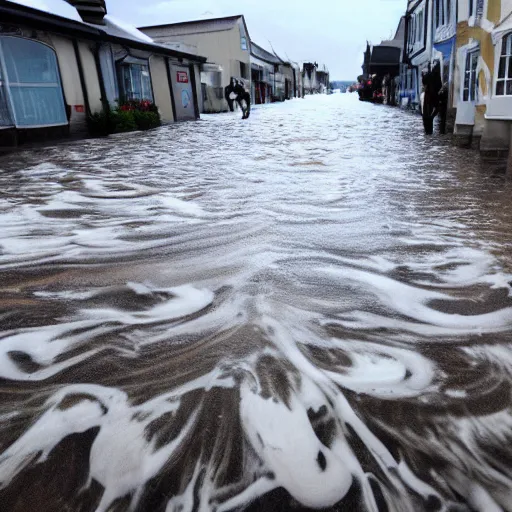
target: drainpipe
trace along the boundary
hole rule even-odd
[[[166,65],[167,75],[169,87],[170,89],[171,101],[173,112],[173,117],[175,124],[177,121],[177,117],[175,99],[174,94],[173,85],[170,68],[170,60],[168,57],[165,59]]]
[[[79,50],[78,40],[75,37],[73,40],[73,45],[77,62],[81,85],[84,97],[84,101],[87,118],[91,115],[91,112],[88,94],[83,67],[82,61]]]
[[[94,56],[98,75],[101,95],[101,100],[103,108],[105,113],[110,113],[110,106],[107,97],[103,72],[101,66],[100,57],[100,53],[101,43],[97,42],[94,51]]]
[[[195,66],[192,62],[189,65],[189,71],[191,78],[191,83],[193,91],[194,106],[196,119],[200,119],[199,105],[198,101],[195,72]]]

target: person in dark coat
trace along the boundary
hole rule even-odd
[[[233,77],[231,77],[230,85],[225,88],[225,97],[228,103],[231,112],[234,112],[234,102],[236,101],[240,107],[243,113],[242,119],[248,119],[250,115],[250,111],[251,99],[250,95],[245,89],[243,85],[240,81]]]
[[[443,86],[441,76],[440,63],[437,61],[432,70],[429,65],[429,71],[423,75],[422,80],[424,88],[424,99],[422,109],[422,114],[424,127],[426,135],[432,135],[434,119],[439,112],[439,94]]]

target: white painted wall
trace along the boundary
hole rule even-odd
[[[503,20],[512,13],[512,0],[501,0],[501,20]],[[489,0],[492,1],[494,0]]]

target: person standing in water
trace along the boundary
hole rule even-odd
[[[250,115],[250,111],[251,99],[250,94],[245,89],[242,82],[233,77],[231,77],[230,85],[225,88],[225,97],[228,103],[231,112],[234,112],[234,102],[236,101],[240,107],[243,113],[242,119],[248,119]]]

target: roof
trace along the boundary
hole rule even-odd
[[[403,48],[404,46],[405,35],[406,25],[406,20],[405,16],[402,16],[399,23],[397,30],[393,39],[391,40],[383,40],[379,46],[390,46],[398,48]]]
[[[183,22],[149,26],[139,27],[139,30],[144,31],[153,31],[156,29],[166,29],[169,35],[184,35],[200,33],[205,33],[230,30],[235,27],[239,19],[242,18],[247,34],[248,32],[244,16],[242,15],[238,15],[234,16],[199,20],[195,20]]]
[[[51,14],[37,9],[6,1],[0,3],[0,18],[3,23],[10,23],[28,26],[35,29],[44,30],[74,38],[83,38],[95,41],[115,43],[127,46],[131,48],[165,55],[176,58],[183,58],[193,61],[206,62],[206,58],[195,55],[177,51],[159,44],[144,40],[139,37],[132,31],[128,31],[122,24],[116,23],[103,26],[97,26]]]
[[[390,46],[379,45],[374,47],[372,52],[371,61],[371,65],[390,65],[398,65],[400,62],[401,53],[401,49],[396,47]]]
[[[266,50],[260,46],[255,43],[251,41],[251,55],[254,57],[269,63],[272,64],[281,64],[282,62],[276,55]]]

